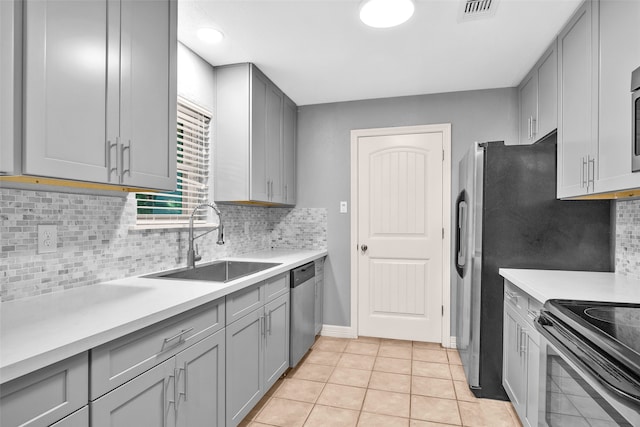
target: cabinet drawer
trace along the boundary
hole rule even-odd
[[[522,315],[526,314],[527,300],[527,294],[515,286],[511,283],[505,280],[504,285],[504,299],[505,303],[509,304],[516,309],[516,311]]]
[[[290,273],[288,272],[270,279],[269,279],[264,282],[265,294],[265,303],[270,302],[283,295],[289,292],[290,288]]]
[[[81,409],[68,416],[56,423],[50,427],[89,427],[89,413],[88,404]]]
[[[265,293],[264,282],[259,283],[226,296],[226,323],[228,325],[256,309],[264,305],[265,301]]]
[[[19,378],[2,385],[0,401],[0,424],[4,427],[27,426],[31,427],[48,426],[86,405],[88,401],[88,353],[83,353]]]
[[[91,401],[95,399],[172,356],[190,345],[223,328],[225,324],[225,308],[224,299],[220,299],[144,329],[140,330],[91,350]]]

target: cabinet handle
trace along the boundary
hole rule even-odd
[[[267,330],[268,334],[271,335],[272,333],[272,328],[271,330],[272,322],[272,311],[269,311],[268,317]]]
[[[520,328],[520,339],[519,354],[526,354],[527,340],[527,330],[524,328]]]
[[[532,137],[532,117],[530,116],[528,120],[528,139],[531,139]]]
[[[169,338],[165,338],[163,342],[163,344],[161,348],[161,352],[165,350],[165,345],[174,340],[179,339],[179,341],[174,345],[177,345],[183,342],[183,336],[194,329],[192,326],[191,328],[180,330],[182,331],[173,336]]]
[[[594,191],[595,177],[595,158],[591,158],[589,155],[588,163],[588,167],[587,174],[588,172],[587,190],[591,185],[591,191]]]
[[[521,337],[520,328],[521,328],[519,324],[516,324],[516,337],[515,350],[518,351],[520,347],[520,341]]]
[[[115,146],[117,150],[117,137],[116,139],[116,143],[112,144],[110,140],[108,140],[107,139],[105,148],[106,150],[107,169],[108,175],[107,180],[111,182],[111,175],[115,172],[117,172],[117,161],[116,163],[116,167],[112,167],[111,156],[111,151]]]
[[[537,121],[533,116],[531,119],[531,138],[534,139],[535,139],[535,135],[537,134]]]
[[[129,140],[127,146],[123,146],[125,145],[123,144],[120,145],[120,155],[121,159],[120,160],[121,166],[120,179],[120,183],[124,182],[123,181],[123,178],[125,174],[131,175],[131,140]],[[128,165],[127,169],[124,169],[124,153],[126,149],[128,152]]]
[[[175,403],[175,397],[176,393],[175,386],[176,383],[175,378],[175,369],[174,371],[174,375],[169,375],[165,389],[165,394],[167,403],[165,408],[163,412],[163,427],[167,427],[167,413],[169,409],[169,406],[173,404],[174,408],[174,414],[177,410]],[[174,382],[173,391],[174,396],[172,401],[169,395],[169,383],[172,378]]]
[[[582,158],[582,163],[581,174],[582,172],[581,179],[581,188],[587,187],[587,191],[588,190],[587,183],[586,171],[587,167],[587,158],[586,156]]]
[[[263,314],[261,317],[260,315],[260,326],[261,334],[264,338],[265,334],[265,318]]]
[[[517,293],[507,290],[505,290],[505,295],[511,300],[515,300],[516,304],[519,297],[519,296]]]
[[[288,187],[286,183],[284,187],[284,192],[285,202],[289,201],[288,200]]]
[[[184,391],[182,392],[181,393],[178,389],[177,399],[179,400],[180,396],[184,396],[184,400],[186,403],[187,399],[188,387],[188,364],[185,360],[183,367],[182,367],[177,370],[176,377],[176,384],[179,377],[180,372],[183,372],[184,382]]]
[[[529,318],[533,321],[537,318],[538,314],[536,311],[532,310],[527,310],[527,314]]]

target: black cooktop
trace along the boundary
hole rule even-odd
[[[636,373],[640,373],[640,304],[567,300],[552,300],[545,302],[545,308],[557,318],[583,336],[594,345],[621,362]]]

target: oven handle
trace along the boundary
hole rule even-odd
[[[575,340],[564,331],[562,327],[558,328],[550,319],[544,316],[540,316],[535,324],[536,329],[541,333],[541,338],[548,343],[555,352],[571,365],[573,369],[580,373],[589,384],[600,393],[610,396],[622,405],[630,407],[620,400],[630,401],[636,408],[640,405],[640,401],[637,397],[630,395],[609,382],[601,376],[590,366],[568,349],[562,351],[558,350],[566,347],[548,331],[547,328],[553,328],[564,336],[568,340]],[[637,409],[630,408],[637,414]],[[589,355],[585,354],[589,358],[596,363]]]

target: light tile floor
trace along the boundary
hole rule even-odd
[[[320,426],[324,427],[359,426],[393,427],[398,426],[433,427],[459,426],[480,427],[522,427],[510,402],[476,398],[469,390],[457,351],[443,348],[438,344],[362,337],[355,340],[319,337],[310,351],[295,369],[289,371],[286,376],[278,381],[240,425],[249,427],[268,426],[294,427],[301,426]]]

